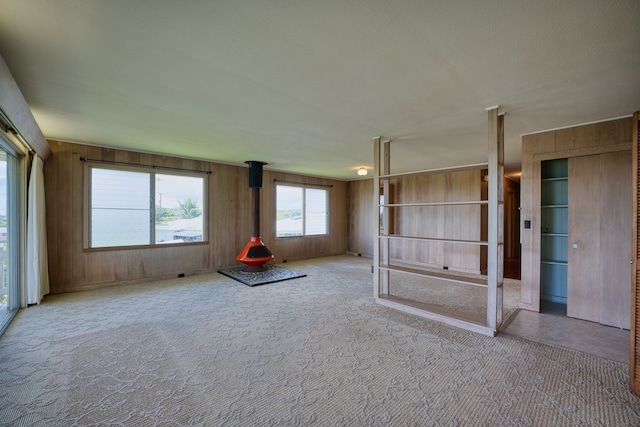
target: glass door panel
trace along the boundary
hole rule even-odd
[[[0,333],[4,330],[19,308],[19,297],[17,267],[17,241],[18,221],[17,198],[18,162],[16,157],[6,151],[0,145]]]

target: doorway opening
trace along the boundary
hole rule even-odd
[[[504,201],[505,205],[504,210],[504,269],[503,274],[505,278],[521,280],[521,254],[520,231],[520,183],[509,178],[505,178],[504,182],[505,196]]]

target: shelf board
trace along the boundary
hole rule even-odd
[[[474,244],[484,246],[488,245],[488,241],[461,240],[451,239],[436,238],[420,237],[411,236],[389,235],[379,235],[379,238],[384,239],[410,240],[421,241],[430,241],[442,243],[447,243],[470,244]]]
[[[450,172],[455,172],[469,170],[473,170],[488,169],[488,163],[481,163],[479,164],[474,164],[456,167],[439,168],[435,169],[416,171],[407,172],[381,175],[377,178],[383,179],[398,178],[404,178],[425,175],[430,174]]]
[[[443,323],[452,326],[483,334],[489,336],[495,336],[498,331],[486,326],[486,319],[483,319],[479,316],[466,315],[462,313],[431,304],[420,302],[382,293],[382,295],[375,299],[376,303],[386,306],[393,309]]]
[[[566,204],[557,204],[553,205],[541,205],[542,210],[543,209],[552,208],[568,208],[568,205]]]
[[[541,178],[541,182],[546,182],[563,181],[567,181],[568,179],[568,177],[564,176],[564,177]]]
[[[474,277],[469,277],[453,273],[449,273],[417,269],[387,265],[380,265],[378,269],[411,274],[423,277],[428,277],[459,283],[482,287],[487,287],[487,279],[483,276],[482,278]]]
[[[488,204],[488,200],[481,200],[477,201],[468,201],[446,202],[435,202],[413,203],[399,203],[383,204],[379,204],[380,207],[397,207],[420,206],[440,206],[463,205],[472,205],[477,204],[484,205]]]
[[[566,261],[547,260],[546,260],[541,260],[541,264],[561,265],[568,265],[568,262]]]
[[[568,234],[566,233],[541,233],[541,236],[554,237],[568,237]]]

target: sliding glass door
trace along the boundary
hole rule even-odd
[[[18,259],[18,161],[7,146],[0,139],[0,333],[2,333],[19,308]]]

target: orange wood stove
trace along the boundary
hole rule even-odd
[[[263,185],[262,183],[263,167],[266,163],[258,161],[245,161],[249,166],[249,186],[252,192],[252,230],[250,240],[236,257],[236,260],[245,264],[243,271],[248,272],[261,272],[266,270],[264,264],[274,259],[274,256],[264,244],[261,239],[260,234],[260,191]]]

